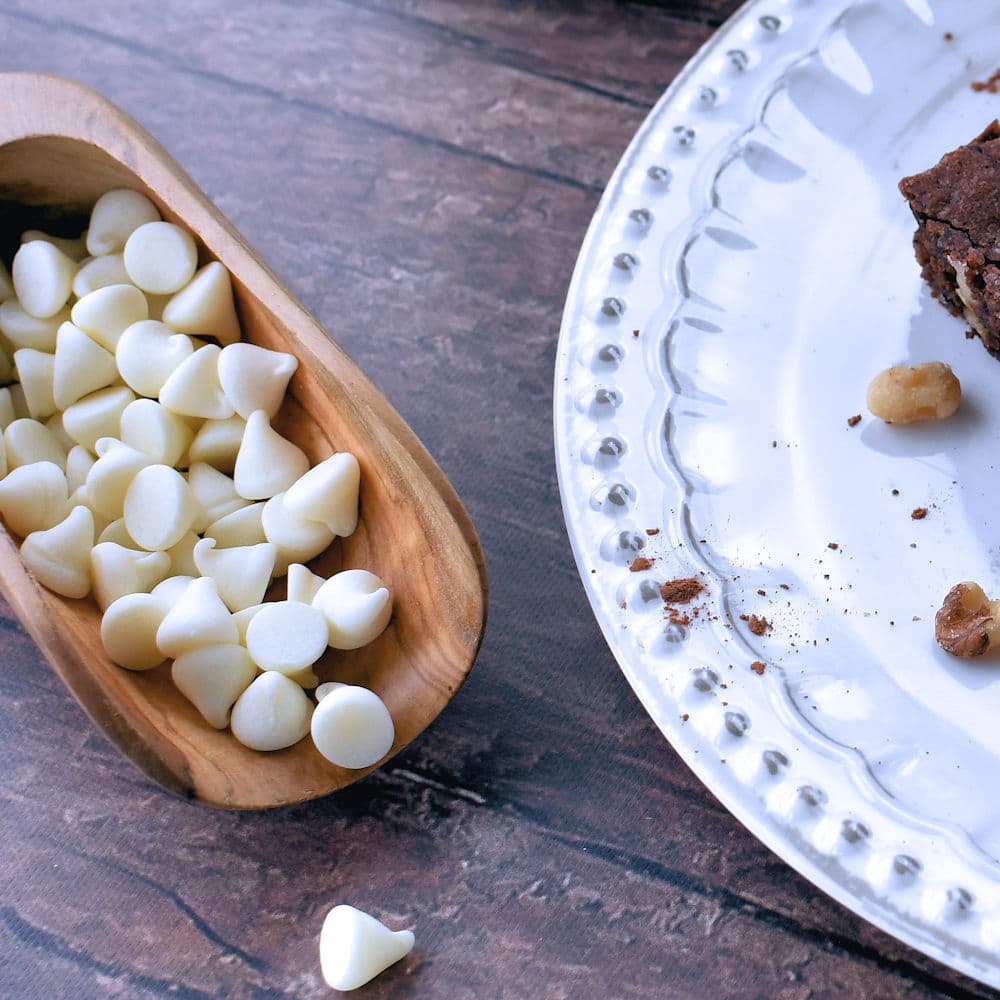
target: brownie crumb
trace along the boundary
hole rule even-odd
[[[994,94],[1000,92],[1000,68],[998,68],[984,81],[975,81],[971,83],[971,89],[975,92],[987,92]]]
[[[763,589],[757,589],[757,594],[761,596],[766,596],[766,591]]]
[[[846,419],[848,426],[852,428],[856,426],[860,423],[862,418],[861,414],[856,414]]]
[[[660,532],[660,528],[646,528],[645,533],[649,536],[657,536]]]
[[[831,550],[835,551],[839,550],[839,544],[835,542],[831,542],[826,546]]]
[[[943,35],[943,40],[950,42],[954,40],[954,35],[951,31],[946,31]]]
[[[894,496],[899,496],[900,492],[897,488],[893,488],[890,493]]]
[[[640,334],[640,330],[638,329],[634,329],[632,333],[633,337],[639,338]]]
[[[667,619],[672,624],[683,626],[687,626],[691,624],[691,616],[686,613],[681,612],[675,608],[667,608]]]
[[[689,713],[685,713],[681,715],[681,720],[685,722],[687,722],[688,721],[690,717]]]
[[[780,588],[784,590],[790,590],[790,585],[786,583],[782,583],[778,585],[780,586]]]
[[[704,584],[695,577],[690,577],[671,580],[661,585],[659,589],[664,602],[670,604],[685,604],[697,597],[706,589]]]
[[[757,636],[763,636],[766,632],[772,628],[772,625],[765,617],[754,614],[749,615],[740,615],[741,619],[746,621],[751,632]]]
[[[766,668],[766,664],[762,661],[756,660],[751,663],[750,668],[752,671],[758,675],[764,675]]]
[[[916,520],[921,520],[927,517],[928,511],[927,507],[919,507],[912,510],[911,515],[911,519]]]
[[[650,569],[653,565],[655,560],[649,557],[639,556],[632,561],[629,567],[630,571],[634,573]]]

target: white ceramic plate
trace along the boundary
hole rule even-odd
[[[694,59],[651,113],[614,174],[583,246],[567,302],[557,360],[555,419],[559,475],[569,534],[589,598],[614,654],[648,711],[684,759],[743,823],[794,867],[853,910],[911,945],[983,981],[1000,987],[1000,725],[1000,658],[957,661],[935,647],[932,617],[951,584],[972,578],[1000,596],[1000,367],[923,289],[911,245],[914,222],[895,185],[973,137],[1000,111],[1000,96],[970,88],[1000,66],[1000,6],[993,0],[755,1],[744,7]],[[870,377],[891,363],[944,360],[961,376],[965,398],[958,417],[939,425],[887,427],[868,415],[863,402]],[[659,584],[694,574],[708,587],[689,625],[667,622]],[[766,616],[773,628],[758,638],[741,615]],[[650,568],[631,571],[636,556],[654,559]]]

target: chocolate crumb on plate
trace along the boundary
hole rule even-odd
[[[839,550],[839,544],[835,542],[830,542],[826,547],[834,551]]]
[[[654,536],[659,534],[661,529],[659,528],[646,528],[645,533],[649,536]]]
[[[928,511],[927,507],[919,507],[912,510],[911,515],[911,519],[916,520],[921,520],[927,517]]]
[[[664,602],[670,604],[687,604],[706,590],[705,585],[695,577],[687,577],[668,581],[660,586],[660,593]]]
[[[971,88],[974,92],[987,92],[994,94],[1000,92],[1000,68],[998,68],[984,81],[974,81],[970,84]]]
[[[856,426],[860,423],[862,418],[861,414],[856,414],[846,419],[848,426],[852,428]]]
[[[766,632],[772,628],[772,625],[765,617],[754,614],[740,614],[741,620],[746,621],[751,632],[757,636],[763,636]]]
[[[630,571],[634,573],[650,569],[653,565],[655,561],[653,558],[642,556],[637,556],[631,563],[629,567]]]
[[[766,665],[763,661],[755,660],[750,665],[751,670],[758,675],[763,675],[766,669]]]

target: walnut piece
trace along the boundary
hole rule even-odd
[[[1000,602],[990,600],[980,586],[973,582],[964,582],[956,585],[949,591],[935,618],[935,636],[940,646],[953,655],[966,658],[981,655],[1000,640]]]

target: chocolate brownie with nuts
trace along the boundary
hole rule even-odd
[[[899,186],[919,224],[914,239],[916,255],[933,295],[954,315],[963,317],[991,354],[1000,359],[1000,121],[995,120],[971,143],[945,154],[936,166],[900,181]]]

